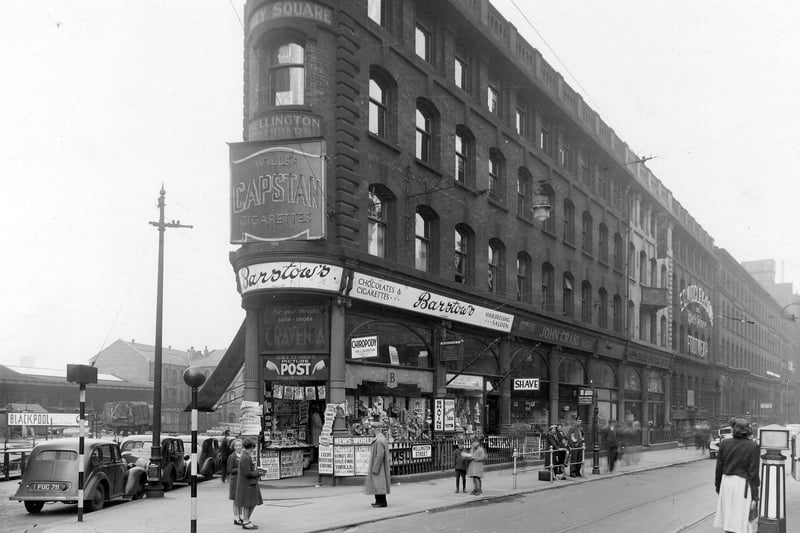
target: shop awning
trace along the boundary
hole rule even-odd
[[[244,364],[245,358],[245,326],[243,322],[230,345],[217,366],[198,392],[198,411],[211,412],[219,400],[231,385]],[[191,410],[191,404],[186,409]]]

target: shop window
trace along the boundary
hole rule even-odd
[[[432,346],[432,330],[420,327],[415,327],[397,322],[376,320],[372,318],[355,314],[346,317],[346,328],[348,333],[347,352],[347,359],[364,363],[374,363],[394,366],[424,368],[431,368],[433,355]]]
[[[585,374],[583,365],[576,359],[572,357],[565,357],[559,365],[558,374],[558,381],[561,383],[576,384],[580,385],[585,384]]]
[[[616,375],[613,369],[609,364],[602,362],[596,362],[593,369],[593,377],[592,381],[595,386],[605,388],[617,388]]]
[[[469,278],[471,270],[470,266],[472,262],[471,253],[471,243],[474,234],[468,226],[461,224],[456,226],[454,233],[454,260],[455,282],[465,284],[469,283]]]
[[[503,280],[504,268],[504,247],[501,241],[494,239],[490,239],[488,247],[488,267],[487,290],[493,293],[502,293],[504,286]]]
[[[517,184],[517,215],[522,218],[530,221],[532,214],[532,178],[529,172],[524,167],[520,167],[518,171]]]
[[[305,78],[305,68],[304,63],[305,49],[299,42],[285,42],[275,48],[270,56],[269,77],[270,105],[277,106],[304,105]]]
[[[517,301],[527,303],[531,303],[532,296],[531,293],[531,258],[526,252],[520,252],[517,256]]]

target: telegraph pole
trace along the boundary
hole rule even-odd
[[[167,228],[192,228],[192,225],[183,225],[178,221],[165,222],[164,212],[165,202],[165,192],[163,182],[158,200],[159,216],[159,222],[148,222],[159,230],[157,294],[155,345],[154,364],[153,433],[150,463],[147,470],[147,498],[163,497],[163,487],[161,481],[161,415],[162,407],[161,403],[162,387],[162,325],[163,291],[164,234]]]

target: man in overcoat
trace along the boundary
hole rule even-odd
[[[369,467],[369,471],[365,481],[364,493],[375,495],[375,502],[371,504],[374,507],[387,507],[387,501],[386,496],[390,491],[390,487],[391,481],[390,477],[391,457],[388,442],[380,427],[375,428],[377,433],[375,439],[371,445]]]

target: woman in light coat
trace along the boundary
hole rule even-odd
[[[390,492],[390,487],[391,481],[390,477],[391,457],[387,439],[379,428],[377,434],[375,439],[371,445],[369,467],[369,471],[365,481],[364,493],[375,495],[375,502],[371,504],[374,507],[387,507],[386,495]]]
[[[229,479],[229,498],[232,502],[234,517],[234,525],[242,525],[242,509],[236,502],[236,493],[238,474],[238,466],[242,453],[243,448],[241,440],[237,438],[233,440],[230,444],[231,453],[227,457],[226,471]]]
[[[479,440],[474,440],[471,445],[471,450],[468,456],[471,460],[468,467],[467,476],[472,478],[473,484],[473,490],[470,494],[479,495],[482,493],[482,478],[484,471],[484,463],[486,459],[486,453]]]

